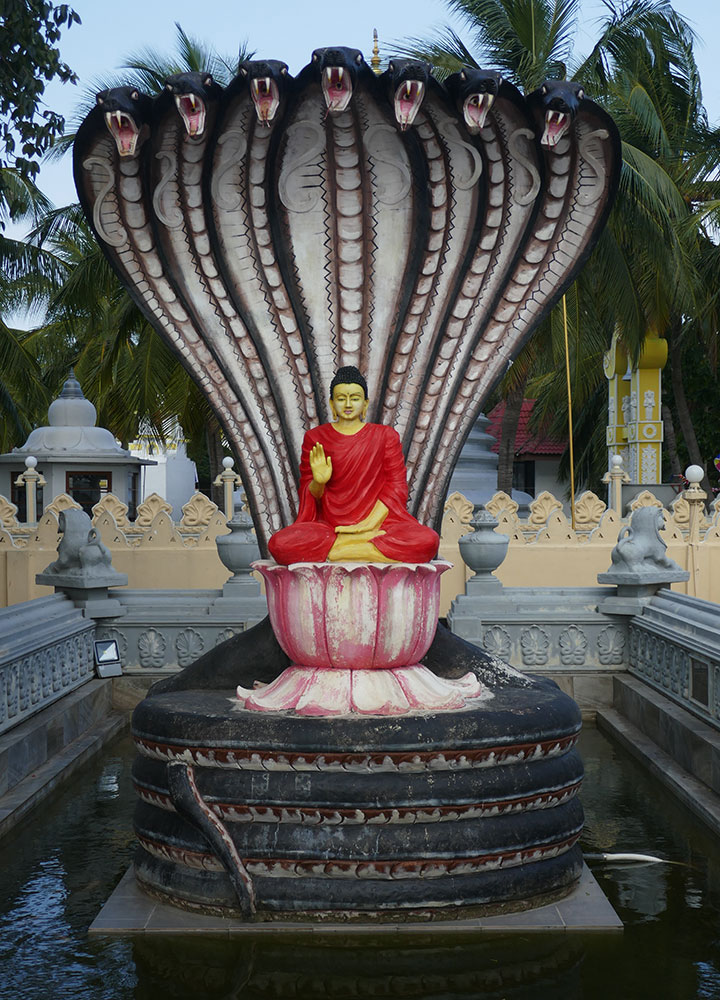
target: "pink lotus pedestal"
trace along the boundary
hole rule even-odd
[[[425,564],[343,563],[298,563],[287,567],[268,560],[252,564],[265,578],[270,618],[277,640],[293,662],[273,683],[250,690],[238,686],[237,695],[243,708],[261,712],[291,711],[305,716],[338,716],[354,714],[389,716],[435,711],[454,711],[491,696],[471,672],[456,681],[438,677],[419,663],[433,642],[438,620],[441,575],[451,565],[443,560]]]

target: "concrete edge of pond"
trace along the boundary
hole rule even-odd
[[[78,769],[94,757],[111,740],[129,727],[129,720],[127,714],[112,712],[82,733],[38,766],[0,797],[0,839],[11,832],[27,817],[29,813],[64,785]]]
[[[646,768],[649,772],[672,792],[673,796],[687,808],[715,834],[720,833],[720,797],[701,780],[684,769],[680,764],[630,721],[614,709],[602,709],[597,712],[597,728],[614,739]],[[688,715],[689,725],[697,729],[698,723]],[[680,715],[682,711],[676,706],[672,706],[675,715]]]
[[[622,932],[623,924],[590,871],[585,864],[578,886],[564,899],[535,909],[514,913],[460,920],[436,920],[420,923],[321,923],[279,921],[252,923],[224,917],[194,913],[157,901],[145,893],[136,882],[131,865],[87,932],[94,936],[170,935],[200,935],[258,937],[281,934],[317,939],[327,936],[336,940],[341,933],[349,938],[362,937],[410,936],[416,939],[419,935],[457,937],[485,933]]]

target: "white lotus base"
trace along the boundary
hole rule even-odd
[[[297,715],[322,717],[354,715],[372,715],[387,716],[417,714],[430,711],[454,711],[493,697],[492,693],[481,685],[476,676],[470,672],[459,679],[452,680],[439,677],[423,666],[418,664],[394,669],[336,669],[294,665],[288,668],[273,682],[253,689],[236,688],[240,708],[262,712],[294,711]]]

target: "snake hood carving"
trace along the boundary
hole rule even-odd
[[[277,113],[290,81],[287,64],[278,60],[248,60],[241,63],[239,69],[239,80],[248,82],[251,98],[254,106],[258,121],[268,125],[272,122]]]
[[[553,88],[525,99],[510,83],[472,74],[448,95],[420,62],[392,60],[392,68],[377,79],[352,49],[323,50],[294,80],[274,61],[248,64],[207,113],[205,128],[190,140],[169,90],[147,110],[141,94],[120,109],[139,129],[134,155],[120,155],[100,105],[84,120],[74,146],[74,172],[80,200],[105,253],[147,318],[169,340],[212,403],[238,461],[262,552],[270,535],[294,520],[299,453],[306,429],[329,420],[328,385],[337,368],[353,364],[366,374],[370,402],[368,421],[392,425],[400,436],[407,467],[412,515],[438,529],[453,464],[488,395],[529,336],[572,281],[601,231],[616,189],[620,163],[619,134],[608,115],[575,90],[573,124],[551,145],[540,145]],[[492,102],[468,124],[463,107],[469,94],[491,93],[497,84]],[[332,95],[337,84],[351,93],[343,111]],[[252,80],[264,81],[253,96]]]
[[[445,81],[446,89],[453,99],[458,111],[463,117],[469,132],[474,135],[483,128],[488,114],[503,84],[503,78],[501,72],[464,66],[459,72],[451,75]]]
[[[583,87],[575,82],[546,80],[538,89],[528,96],[528,103],[543,114],[544,125],[540,144],[553,148],[569,130],[579,110],[585,96]]]
[[[152,100],[134,87],[125,86],[99,92],[96,96],[96,105],[95,114],[102,114],[107,128],[114,140],[118,152],[121,157],[134,157],[140,145],[147,136],[148,131],[145,125],[150,115]]]
[[[203,136],[208,120],[208,110],[210,105],[218,100],[223,89],[215,82],[211,74],[200,72],[186,72],[172,75],[165,80],[165,91],[172,97],[184,124],[187,135],[192,138]]]
[[[389,61],[387,69],[380,82],[385,82],[394,110],[396,120],[402,131],[407,130],[413,123],[424,99],[431,80],[429,64],[419,60],[394,58]]]
[[[356,49],[342,46],[318,48],[312,54],[311,63],[301,71],[298,81],[302,87],[313,81],[320,81],[328,114],[336,114],[346,110],[352,98],[359,81],[362,80],[366,83],[374,78],[372,72],[365,62],[362,52]]]

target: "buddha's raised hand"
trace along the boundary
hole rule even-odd
[[[313,477],[313,481],[323,486],[329,481],[332,475],[332,459],[328,456],[326,457],[323,446],[317,442],[311,449],[309,455],[309,462]]]

